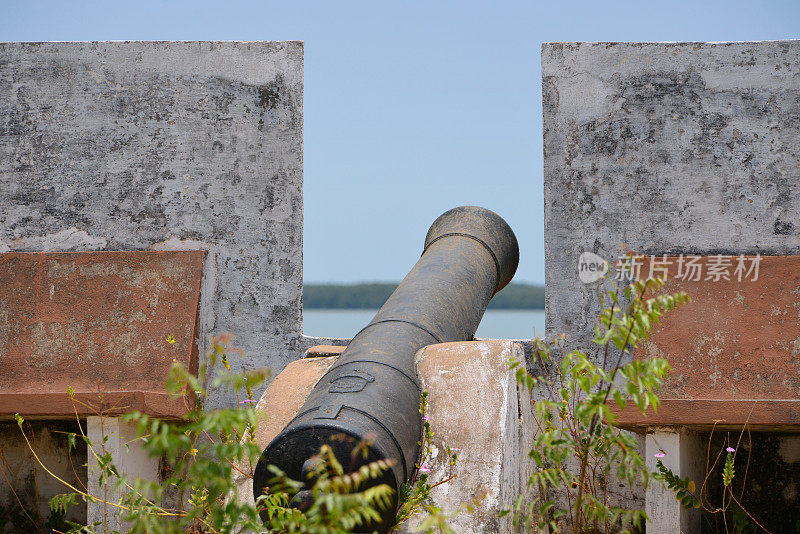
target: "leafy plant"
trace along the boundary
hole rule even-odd
[[[392,489],[385,485],[367,485],[392,465],[384,461],[374,462],[348,473],[335,457],[330,446],[323,446],[317,458],[310,506],[297,508],[292,500],[305,484],[290,479],[275,466],[270,467],[274,477],[267,492],[253,504],[238,500],[233,471],[252,477],[252,473],[241,467],[255,465],[261,451],[253,440],[257,420],[251,392],[267,375],[263,370],[233,375],[227,357],[231,335],[213,337],[197,378],[178,362],[173,362],[167,382],[167,390],[176,395],[195,394],[196,401],[182,421],[165,421],[137,412],[124,415],[124,421],[137,425],[139,441],[151,457],[162,458],[165,463],[161,481],[144,480],[123,472],[114,464],[112,451],[106,449],[107,435],[95,444],[86,434],[78,419],[80,432],[70,435],[70,449],[82,441],[98,464],[101,495],[93,495],[60,479],[42,463],[28,440],[28,445],[40,466],[72,490],[51,500],[51,509],[62,514],[68,508],[83,502],[99,502],[130,525],[130,531],[136,533],[234,533],[256,531],[314,534],[343,534],[376,520],[391,502]],[[211,387],[233,387],[239,400],[237,408],[209,410],[203,408],[206,391],[204,385],[220,362],[225,370],[211,379]],[[107,531],[107,525],[99,522],[91,525],[69,524],[71,534]],[[119,488],[120,499],[108,500],[108,488]],[[16,419],[26,439],[22,417],[17,415]],[[356,446],[353,451],[366,451],[369,443]],[[79,402],[71,389],[67,392],[75,403]],[[263,525],[260,514],[268,519]]]
[[[695,496],[696,484],[687,477],[681,478],[674,474],[674,472],[667,468],[659,458],[656,463],[658,469],[669,489],[675,492],[676,497],[685,508],[699,508],[701,504],[700,500]]]
[[[723,485],[726,487],[730,486],[734,477],[735,473],[734,468],[734,451],[732,447],[729,447],[727,453],[725,464],[722,475],[723,481]]]
[[[598,293],[602,309],[594,329],[593,350],[568,350],[564,333],[549,342],[535,339],[535,356],[542,375],[532,377],[517,360],[511,362],[519,382],[542,397],[535,403],[536,437],[530,456],[537,464],[527,486],[538,490],[541,499],[526,504],[519,498],[513,508],[515,523],[528,527],[558,532],[568,524],[573,532],[627,531],[630,524],[641,528],[648,518],[643,510],[628,509],[609,502],[608,484],[614,476],[629,486],[641,483],[645,486],[661,474],[649,472],[637,450],[638,444],[632,435],[615,427],[617,417],[610,404],[612,400],[621,411],[630,402],[643,413],[649,406],[656,410],[659,403],[657,392],[669,369],[668,363],[662,358],[632,359],[632,352],[644,341],[663,315],[689,301],[686,293],[654,294],[663,287],[663,281],[656,279],[636,281],[620,288],[613,280],[605,279],[612,289]]]
[[[264,525],[271,532],[324,533],[349,533],[356,529],[381,520],[379,511],[391,506],[393,490],[385,484],[360,489],[365,483],[380,478],[383,472],[391,468],[391,462],[380,460],[362,466],[355,472],[347,474],[330,446],[326,444],[322,446],[316,461],[313,475],[316,479],[311,491],[313,497],[308,506],[292,507],[291,499],[304,485],[290,479],[274,465],[269,468],[275,476],[267,493],[259,498],[258,502],[264,504],[265,514],[268,518]],[[353,447],[353,455],[368,448],[364,445]]]
[[[428,419],[428,407],[429,389],[422,390],[419,410],[423,421],[423,435],[420,443],[420,461],[416,464],[417,470],[411,482],[403,484],[399,497],[399,507],[395,524],[395,529],[420,512],[428,513],[428,517],[420,527],[422,532],[433,532],[437,531],[445,533],[453,532],[447,524],[449,519],[441,510],[428,504],[432,489],[449,482],[455,478],[454,470],[458,457],[458,452],[445,445],[445,450],[448,470],[440,481],[432,484],[429,480],[431,471],[429,466],[434,458],[433,446],[434,432]]]
[[[752,438],[747,424],[745,424],[734,447],[729,435],[724,437],[720,451],[711,463],[711,447],[714,434],[714,428],[708,438],[708,457],[705,479],[699,493],[699,501],[709,521],[713,519],[720,524],[726,533],[737,534],[748,534],[758,531],[769,532],[744,505],[747,474],[750,460],[750,453],[748,453],[743,476],[737,477],[735,466],[736,456],[746,430],[750,441],[748,450],[752,451]],[[715,486],[708,481],[714,473],[718,473],[719,479],[723,484],[719,488],[722,494],[712,501],[709,488]],[[725,459],[720,474],[716,466],[725,452]],[[740,488],[734,488],[734,481],[740,481]]]

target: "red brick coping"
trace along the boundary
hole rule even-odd
[[[83,402],[113,412],[139,410],[159,417],[180,417],[186,413],[192,399],[173,399],[164,391],[164,383],[174,359],[195,372],[198,366],[197,329],[204,251],[104,251],[67,253],[0,253],[0,364],[3,368],[0,383],[0,416],[17,414],[52,418],[69,417],[94,414]],[[79,402],[73,403],[66,394],[70,386]]]
[[[678,425],[709,427],[717,420],[719,425],[736,426],[748,422],[754,428],[800,430],[800,287],[800,256],[705,256],[693,262],[700,265],[699,272],[678,279],[678,269],[687,274],[689,256],[685,255],[681,263],[679,257],[655,257],[656,267],[668,266],[669,280],[664,288],[665,292],[687,291],[692,302],[664,316],[661,325],[655,328],[649,341],[641,346],[635,357],[661,356],[668,360],[672,369],[660,394],[663,404],[657,412],[643,416],[634,408],[628,407],[621,413],[620,426],[634,428],[647,426]],[[644,278],[650,275],[650,257],[642,262],[640,276]],[[757,262],[757,279],[753,270]]]

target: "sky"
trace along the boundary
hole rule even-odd
[[[800,1],[580,1],[538,2],[286,1],[80,1],[0,0],[0,41],[115,40],[303,40],[305,44],[304,129],[304,282],[399,281],[419,258],[427,228],[440,213],[460,205],[483,205],[507,219],[519,239],[521,258],[515,281],[535,283],[544,282],[542,132],[540,52],[543,41],[732,41],[800,38]]]

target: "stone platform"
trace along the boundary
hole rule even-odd
[[[499,511],[510,506],[519,495],[524,494],[533,463],[528,461],[527,453],[533,446],[533,418],[529,392],[517,384],[514,371],[508,368],[509,358],[525,361],[522,346],[511,341],[493,340],[437,344],[421,349],[417,356],[417,369],[422,385],[429,390],[428,417],[435,434],[433,447],[437,454],[429,466],[432,472],[430,480],[433,484],[443,479],[448,473],[445,446],[459,450],[453,479],[433,489],[430,503],[442,509],[445,514],[455,514],[466,503],[476,502],[474,513],[461,511],[450,523],[458,533],[513,532],[510,516],[498,518]],[[291,363],[275,378],[257,404],[259,419],[256,442],[263,449],[297,414],[314,385],[334,363],[343,347],[312,347],[308,353],[315,355]],[[240,475],[238,481],[240,499],[252,500],[252,479]],[[411,532],[422,518],[413,518],[398,532]]]

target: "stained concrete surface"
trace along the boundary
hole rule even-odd
[[[537,502],[536,488],[529,488],[527,484],[536,466],[527,454],[533,448],[535,424],[529,390],[517,382],[515,370],[508,367],[509,360],[523,361],[524,353],[520,345],[509,340],[488,340],[481,341],[444,343],[427,346],[416,354],[417,368],[423,387],[429,391],[427,417],[433,431],[430,483],[439,485],[430,492],[432,504],[451,517],[449,524],[454,531],[466,534],[523,532],[514,526],[511,514],[499,517],[499,511],[512,508],[517,497],[522,497],[524,503]],[[419,514],[399,530],[404,533],[417,532],[425,514]],[[458,460],[450,471],[445,447],[457,450]],[[474,507],[468,514],[463,509],[470,504]],[[444,483],[450,474],[456,477]]]
[[[174,361],[179,362],[192,372],[197,372],[196,322],[205,252],[159,251],[111,252],[95,251],[79,253],[25,253],[11,252],[0,254],[0,360],[3,367],[3,378],[0,382],[0,413],[74,418],[75,414],[93,415],[95,410],[129,411],[137,410],[159,417],[182,417],[191,404],[169,396],[163,388]],[[72,388],[74,398],[67,397],[67,388]]]
[[[245,356],[229,354],[233,371],[266,366],[276,374],[290,361],[301,357],[305,348],[323,341],[302,336],[302,205],[303,42],[282,42],[120,42],[0,43],[0,251],[172,250],[181,249],[206,250],[198,335],[201,355],[210,333],[232,332]],[[231,405],[235,399],[231,392],[219,391],[212,393],[208,406]]]
[[[628,249],[647,254],[744,254],[783,255],[800,253],[800,54],[800,41],[720,43],[545,43],[542,48],[543,101],[546,322],[548,337],[566,331],[578,346],[590,346],[592,328],[600,308],[596,284],[582,284],[578,277],[578,258],[582,252],[593,252],[611,261]],[[629,505],[641,506],[641,492],[631,496],[620,495]]]
[[[268,366],[276,376],[288,362],[300,358],[307,347],[333,340],[307,337],[302,334],[302,224],[303,42],[114,42],[0,43],[0,252],[140,250],[206,250],[196,337],[202,356],[210,335],[231,331],[241,352],[228,353],[233,372]],[[232,391],[211,391],[208,407],[231,406],[237,401]],[[0,496],[7,501],[8,491],[2,490]]]
[[[621,412],[618,423],[625,428],[669,425],[710,427],[713,421],[726,426],[748,424],[753,428],[793,428],[800,423],[800,284],[800,256],[751,256],[731,257],[711,256],[641,258],[641,277],[647,277],[654,268],[664,269],[659,274],[667,278],[664,287],[652,293],[686,292],[691,300],[672,313],[666,313],[635,352],[636,357],[658,357],[668,359],[671,370],[660,390],[661,403],[656,413],[651,409],[644,415],[632,406]]]
[[[609,260],[618,257],[623,245],[647,254],[712,253],[797,254],[800,249],[800,164],[800,41],[727,43],[545,43],[542,48],[544,135],[546,321],[548,333],[568,332],[588,336],[599,309],[594,285],[582,285],[577,276],[577,260],[582,251],[594,252]]]

